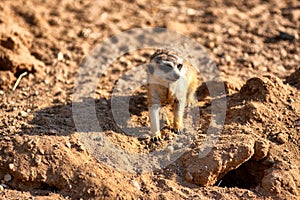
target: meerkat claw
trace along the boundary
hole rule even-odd
[[[151,137],[150,141],[153,142],[158,142],[162,140],[160,135],[156,135],[158,136]]]

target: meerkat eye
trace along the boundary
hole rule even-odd
[[[168,72],[172,70],[174,68],[169,64],[165,64],[163,65],[159,65],[160,70],[165,71],[163,72]]]
[[[177,67],[180,71],[182,68],[182,64],[178,64]]]

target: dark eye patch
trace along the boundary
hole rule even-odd
[[[174,68],[169,64],[165,64],[163,65],[159,65],[159,69],[165,72],[168,72],[172,70]]]
[[[177,67],[180,71],[182,68],[182,64],[178,64]]]

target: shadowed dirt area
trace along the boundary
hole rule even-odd
[[[296,0],[277,1],[273,0],[234,1],[230,0],[177,1],[167,0],[160,1],[136,0],[115,1],[65,0],[60,1],[40,0],[1,0],[0,6],[0,199],[299,199],[300,193],[300,44],[300,2]],[[202,79],[197,91],[199,118],[196,132],[187,150],[176,160],[163,168],[145,173],[129,173],[110,166],[99,154],[95,155],[83,142],[76,131],[72,106],[77,105],[84,108],[84,102],[73,102],[72,95],[76,76],[83,59],[99,44],[109,37],[132,28],[161,27],[176,31],[196,41],[205,47],[216,64],[227,93],[215,98],[211,98],[207,85],[217,88],[216,79],[205,83]],[[96,116],[106,138],[118,148],[133,154],[147,154],[167,147],[176,137],[167,126],[162,131],[164,139],[160,142],[154,143],[126,134],[117,124],[113,117],[112,99],[121,100],[129,96],[112,96],[116,83],[127,72],[135,67],[147,64],[154,49],[142,49],[129,52],[112,61],[105,72],[99,78],[94,95],[84,100],[95,102]],[[208,155],[200,156],[202,145],[206,140],[211,121],[213,100],[226,97],[226,116],[222,131]],[[146,87],[143,83],[129,98],[129,107],[130,117],[136,128],[130,130],[134,132],[149,125]]]

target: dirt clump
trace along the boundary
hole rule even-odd
[[[191,152],[182,157],[182,162],[184,166],[185,170],[185,176],[188,181],[201,186],[211,186],[217,184],[215,183],[228,172],[237,168],[252,157],[254,153],[254,140],[246,135],[236,135],[232,137],[224,137],[220,136],[217,143],[209,153],[209,154],[202,158],[201,152]],[[227,142],[230,141],[230,143]]]

